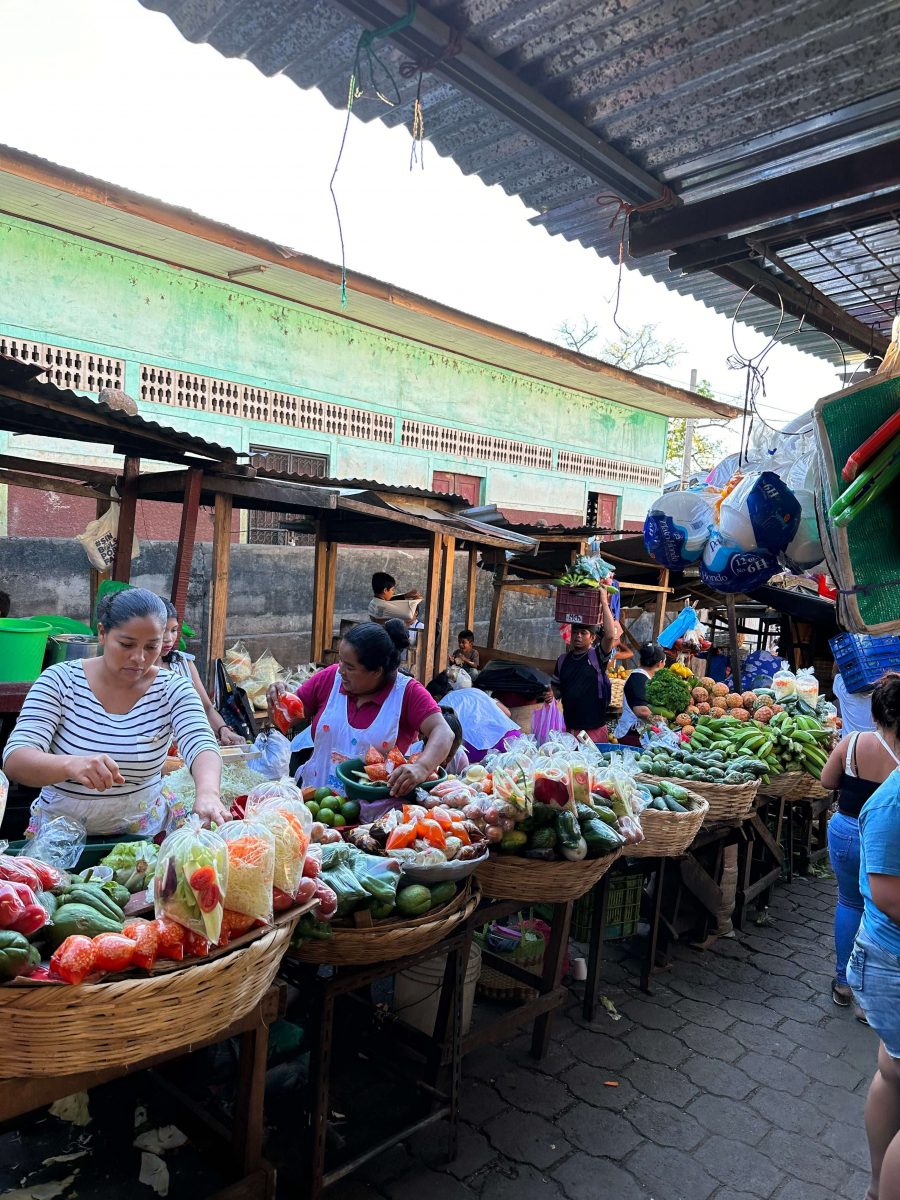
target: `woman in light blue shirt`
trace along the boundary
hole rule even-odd
[[[862,921],[848,965],[847,980],[867,1018],[880,1037],[877,1069],[869,1090],[865,1117],[873,1177],[866,1200],[896,1200],[900,1195],[900,770],[896,769],[864,804],[859,819],[860,845],[860,889],[864,904]],[[878,738],[900,768],[900,675],[885,676],[872,695],[872,710]]]

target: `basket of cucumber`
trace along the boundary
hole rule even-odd
[[[828,789],[824,788],[818,779],[805,771],[792,771],[777,774],[772,776],[767,784],[763,785],[763,790],[765,794],[779,797],[784,800],[797,801],[805,800],[812,801],[826,798],[829,794]]]
[[[518,900],[524,903],[559,903],[576,900],[586,893],[602,878],[622,853],[621,847],[610,854],[593,859],[548,861],[527,858],[493,851],[479,864],[476,875],[484,894],[494,899]]]
[[[698,834],[709,811],[709,803],[699,795],[668,780],[651,780],[646,777],[639,777],[644,787],[653,797],[650,805],[642,810],[639,817],[645,840],[628,848],[628,857],[676,857],[684,854]]]
[[[707,783],[691,779],[689,792],[708,803],[708,811],[701,823],[710,824],[733,820],[741,820],[749,814],[753,807],[760,784],[758,780],[737,784]],[[638,781],[660,786],[664,783],[671,784],[671,780],[660,778],[645,774],[638,774]]]
[[[322,939],[307,938],[291,946],[287,956],[298,962],[350,966],[358,966],[388,962],[423,951],[447,936],[473,913],[480,900],[481,893],[470,877],[456,885],[456,894],[447,902],[431,909],[419,917],[373,919],[365,912],[354,914],[355,920],[334,920],[329,937]]]

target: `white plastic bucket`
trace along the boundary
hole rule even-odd
[[[433,1035],[446,963],[446,954],[412,966],[395,977],[393,1011],[401,1020],[428,1035]],[[466,967],[463,990],[463,1033],[467,1033],[471,1026],[476,987],[481,971],[481,948],[473,942]]]

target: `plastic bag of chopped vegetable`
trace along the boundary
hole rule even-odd
[[[247,795],[245,810],[249,818],[259,806],[275,801],[287,801],[302,802],[302,791],[288,778],[283,778],[276,780],[267,780],[256,785]]]
[[[147,877],[153,875],[160,848],[152,842],[117,843],[112,851],[101,860],[101,864],[111,868],[114,880],[134,895],[147,885]]]
[[[156,917],[166,916],[188,929],[207,938],[211,944],[218,944],[221,933],[225,894],[228,883],[228,856],[226,843],[219,833],[203,828],[195,816],[167,837],[160,848],[154,875],[154,901]]]
[[[274,887],[289,895],[295,895],[302,879],[305,859],[310,842],[313,821],[311,813],[301,799],[287,799],[275,795],[263,802],[251,802],[253,797],[248,797],[246,813],[247,819],[259,824],[270,830],[275,841]],[[300,795],[298,789],[293,788],[294,792]]]
[[[366,853],[350,845],[350,866],[356,878],[368,894],[372,896],[377,906],[387,905],[394,906],[397,888],[401,875],[401,865],[396,859],[376,856]]]
[[[257,821],[244,820],[226,823],[219,832],[226,843],[228,856],[228,879],[225,897],[225,908],[269,924],[273,921],[273,894],[276,848],[274,833],[271,828]]]
[[[344,916],[369,902],[370,894],[354,874],[351,863],[351,853],[361,853],[342,841],[337,843],[322,846],[322,879],[335,893],[338,899],[337,916]]]

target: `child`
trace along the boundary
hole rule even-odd
[[[452,656],[451,660],[454,665],[461,666],[476,672],[480,669],[480,656],[474,645],[474,633],[470,630],[463,630],[458,633],[458,649]]]
[[[441,705],[441,713],[454,735],[454,740],[450,752],[442,765],[449,775],[462,775],[467,771],[470,764],[466,751],[463,745],[463,730],[459,719],[452,707]]]

